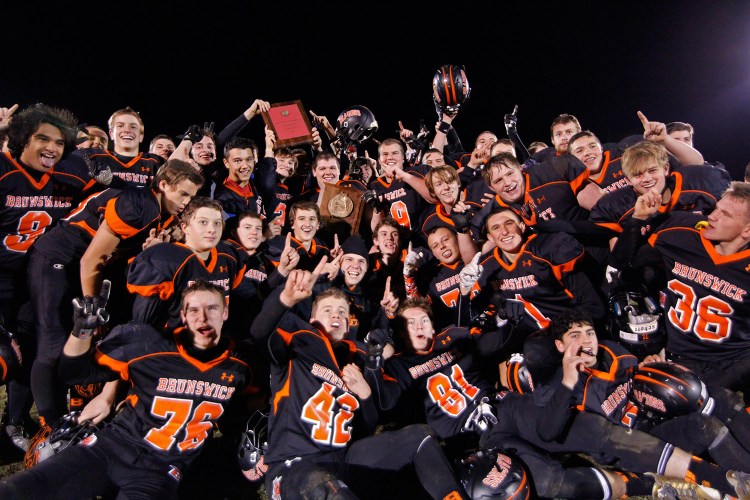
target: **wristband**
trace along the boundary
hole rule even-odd
[[[450,130],[452,127],[452,125],[442,120],[438,127],[438,131],[442,133],[447,134]]]

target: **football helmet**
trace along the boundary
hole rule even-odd
[[[242,435],[238,449],[238,461],[244,476],[249,480],[254,482],[262,479],[268,469],[264,461],[264,456],[267,450],[267,436],[268,418],[270,409],[266,408],[262,410],[256,410],[248,420],[245,431]]]
[[[507,369],[506,374],[506,387],[515,392],[526,394],[533,392],[534,388],[534,384],[532,378],[525,361],[524,355],[520,353],[513,353],[510,357],[506,364]]]
[[[657,423],[664,420],[698,411],[709,415],[714,407],[713,399],[709,397],[706,386],[694,372],[679,364],[668,362],[658,362],[644,365],[637,370],[633,380],[633,387],[630,396],[633,402],[643,413],[646,417]]]
[[[470,86],[464,69],[455,65],[444,65],[438,69],[433,78],[433,98],[436,105],[445,112],[449,114],[455,114],[460,109],[461,105],[468,101],[470,94]]]
[[[30,458],[30,463],[26,464],[28,467],[45,460],[71,446],[78,444],[98,431],[98,427],[89,420],[78,421],[81,412],[71,412],[58,419],[52,427],[51,431],[48,437],[40,441],[33,446],[33,450],[29,450],[26,456]]]
[[[490,449],[478,451],[459,462],[459,477],[466,491],[473,500],[484,499],[529,499],[531,491],[528,476],[525,469],[517,458],[504,454],[501,450]]]
[[[363,143],[371,137],[378,129],[378,124],[373,114],[367,107],[359,105],[354,105],[342,111],[336,120],[337,126],[335,130],[337,141],[344,143]]]
[[[0,384],[3,384],[13,379],[15,375],[20,367],[22,360],[21,352],[13,334],[2,326],[2,319],[0,319]]]
[[[613,289],[609,296],[608,302],[609,308],[609,331],[612,338],[628,349],[632,353],[641,359],[649,355],[658,353],[666,344],[666,333],[661,309],[655,300],[648,296],[645,287],[638,285],[628,285]]]

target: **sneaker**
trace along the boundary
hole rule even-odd
[[[652,498],[655,500],[721,500],[721,494],[715,489],[705,487],[685,480],[669,478],[653,474],[655,481],[652,491]]]
[[[738,471],[729,471],[727,474],[727,480],[735,489],[735,491],[739,500],[750,500],[750,474]]]
[[[45,425],[42,419],[40,419],[41,426],[39,430],[31,439],[23,461],[24,467],[26,469],[30,468],[39,462],[39,450],[44,444],[51,433],[51,428],[49,425]]]
[[[23,426],[24,425],[17,425],[7,424],[5,427],[5,432],[13,444],[15,446],[21,450],[25,452],[29,449],[30,441],[28,434]]]

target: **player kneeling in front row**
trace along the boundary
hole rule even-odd
[[[247,364],[233,356],[233,343],[221,335],[223,322],[227,316],[223,289],[203,281],[197,281],[183,292],[181,314],[186,327],[176,330],[173,337],[144,324],[132,323],[118,326],[92,350],[91,335],[109,319],[105,309],[109,288],[108,281],[99,298],[75,299],[74,304],[75,326],[65,345],[61,362],[61,374],[68,384],[115,380],[120,377],[132,383],[122,411],[103,429],[31,468],[0,481],[0,499],[58,498],[90,498],[114,490],[122,497],[176,498],[181,476],[200,452],[216,421],[225,412],[231,399],[246,383]]]

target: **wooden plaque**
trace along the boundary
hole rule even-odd
[[[351,234],[359,234],[359,225],[364,211],[365,205],[362,191],[352,187],[342,186],[328,183],[324,183],[318,201],[322,219],[328,224],[332,223],[345,222],[351,227]]]
[[[270,104],[270,110],[261,114],[266,125],[275,133],[278,147],[289,147],[306,143],[312,143],[312,126],[300,99],[294,101]]]

